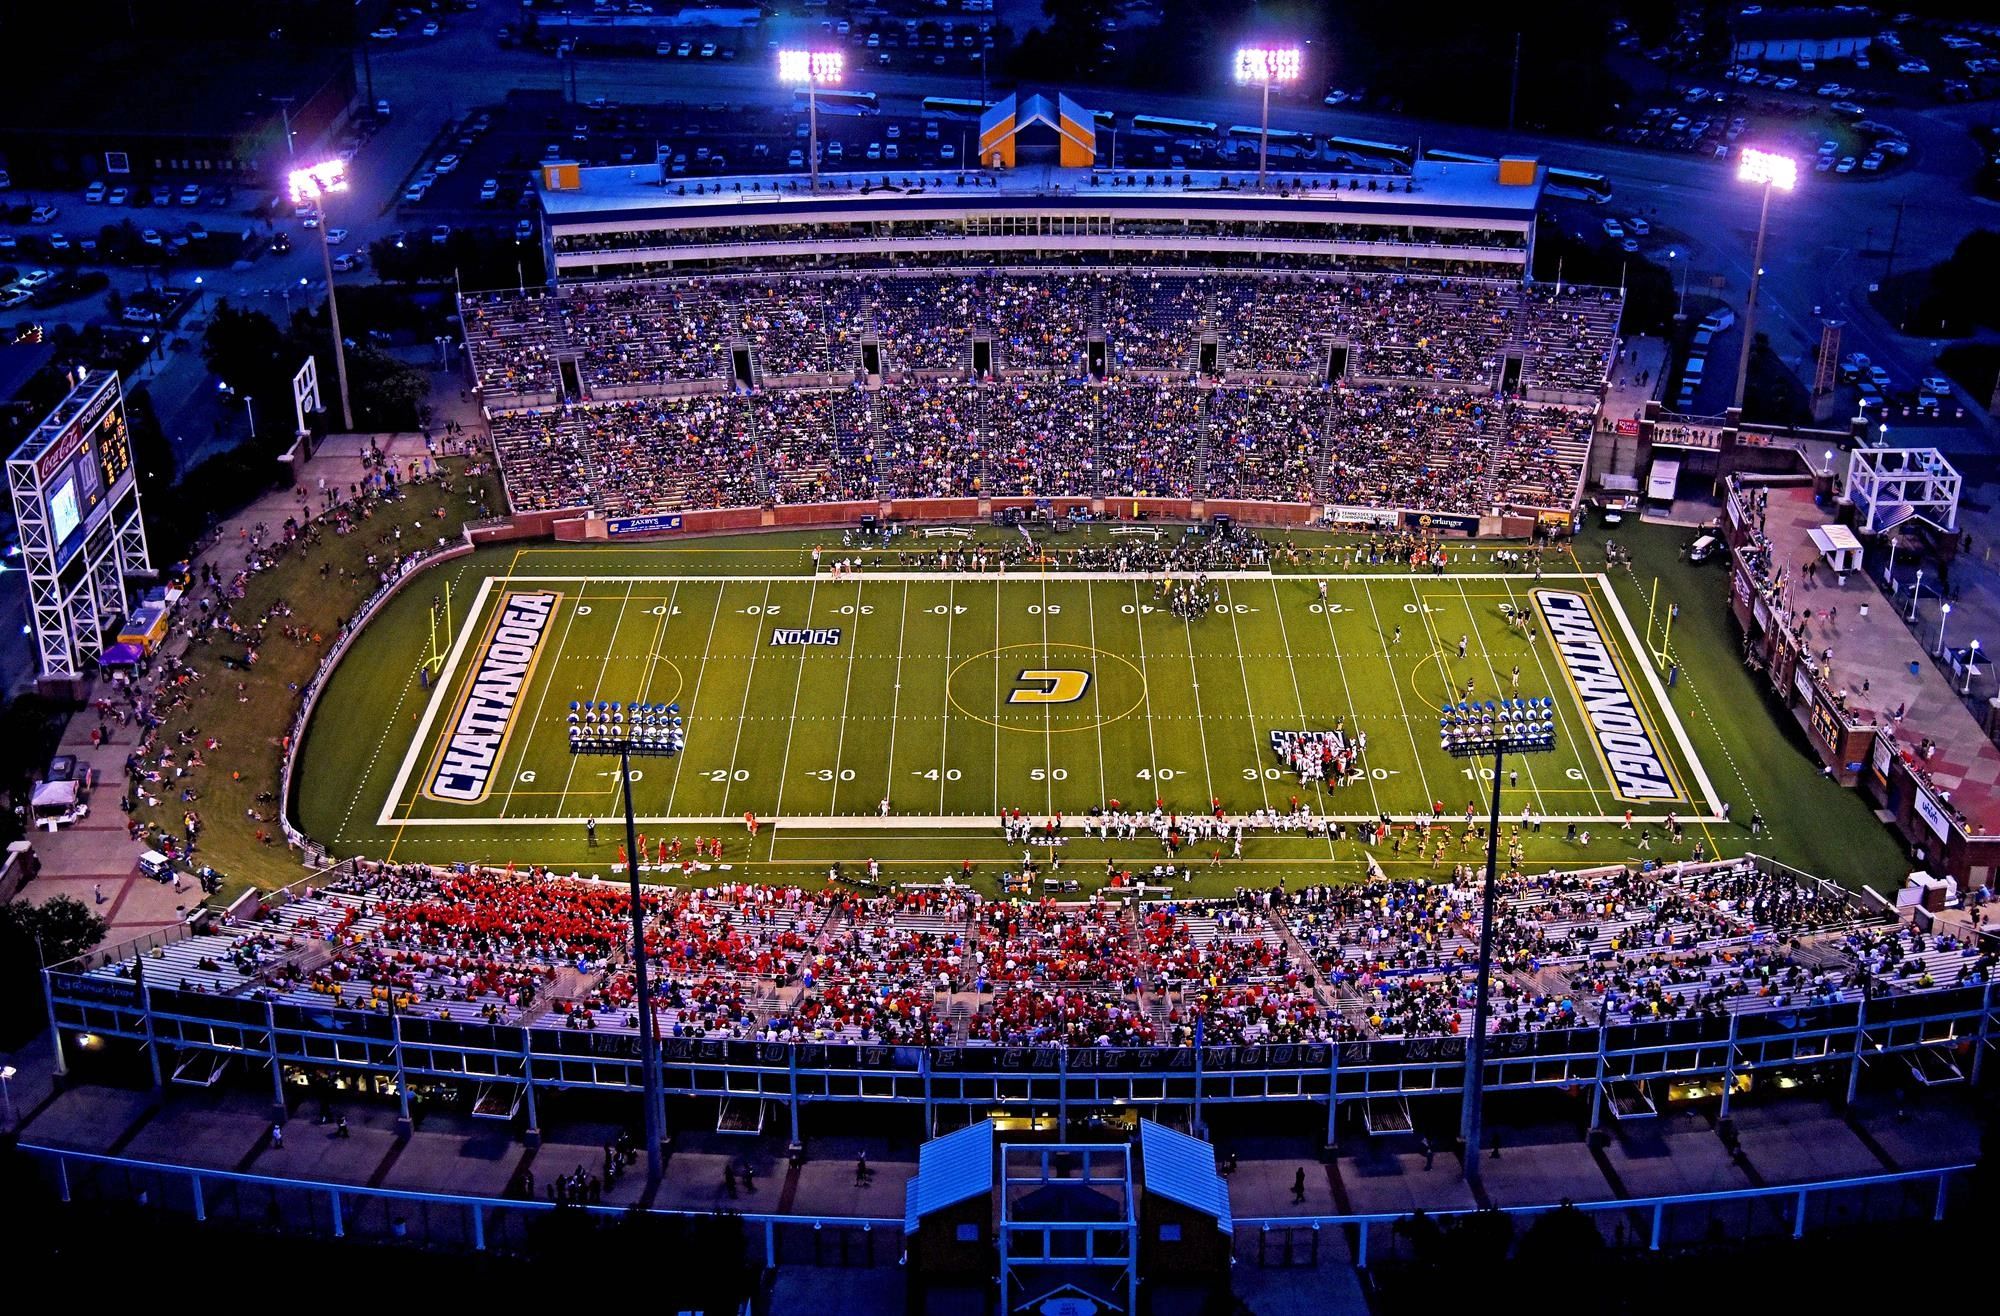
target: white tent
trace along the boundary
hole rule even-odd
[[[1860,571],[1862,563],[1862,544],[1847,526],[1835,524],[1812,529],[1808,533],[1811,540],[1831,568],[1838,573]]]

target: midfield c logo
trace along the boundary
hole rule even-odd
[[[1065,704],[1080,699],[1087,690],[1091,675],[1084,671],[1068,669],[1023,669],[1016,678],[1021,685],[1010,692],[1008,702],[1014,704]]]

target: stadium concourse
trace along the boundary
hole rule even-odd
[[[1573,508],[1588,456],[1595,407],[1612,357],[1622,297],[1616,290],[1424,275],[1191,273],[1181,270],[1015,270],[681,278],[565,286],[549,293],[492,293],[462,299],[470,355],[516,511],[587,509],[611,516],[862,500],[1001,497],[1225,499],[1472,514]]]

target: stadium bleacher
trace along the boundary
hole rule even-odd
[[[1124,903],[1101,894],[1082,901],[987,899],[950,883],[878,894],[732,883],[647,890],[647,934],[663,1035],[715,1038],[1098,1046],[1256,1043],[1462,1034],[1470,1027],[1482,878],[1462,867],[1445,880],[1384,879],[1299,890],[1247,889],[1221,899]],[[1493,1028],[1500,1033],[1779,1009],[1858,998],[1865,980],[1879,997],[1987,982],[1995,956],[1947,937],[1902,928],[1827,883],[1746,861],[1502,877],[1496,925]],[[277,897],[241,921],[91,971],[201,993],[416,1014],[465,1022],[561,1021],[564,1027],[630,1032],[638,1026],[626,946],[629,913],[623,884],[532,872],[355,865],[333,880]]]
[[[1428,276],[1151,270],[970,271],[945,268],[892,274],[840,272],[658,279],[466,297],[467,338],[516,511],[584,507],[614,515],[886,497],[1207,497],[1476,512],[1573,506],[1588,459],[1593,402],[1608,370],[1622,300],[1617,291]],[[859,402],[865,345],[879,348],[879,384]],[[973,380],[973,345],[991,343],[992,375]],[[1501,394],[1508,361],[1518,358],[1521,397]],[[1202,378],[1197,366],[1212,342],[1215,371]],[[1342,373],[1329,382],[1335,347],[1347,351]],[[563,397],[565,368],[583,394]],[[1094,341],[1106,345],[1101,368],[1089,356]],[[747,388],[733,353],[751,362]]]

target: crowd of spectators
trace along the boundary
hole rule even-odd
[[[1287,375],[1326,380],[1333,345],[1350,349],[1349,375],[1362,380],[1421,381],[1495,392],[1508,354],[1521,356],[1523,385],[1593,395],[1604,382],[1623,298],[1617,290],[1435,275],[1168,270],[967,270],[942,267],[898,274],[794,271],[764,275],[696,276],[569,285],[555,291],[472,294],[464,298],[464,320],[479,383],[495,406],[556,388],[556,361],[574,357],[585,391],[726,379],[733,345],[750,346],[763,378],[851,373],[860,367],[860,344],[878,343],[887,373],[970,370],[973,339],[992,342],[995,370],[1071,380],[1086,374],[1089,342],[1102,339],[1112,372],[1173,379],[1194,373],[1204,343],[1214,341],[1219,369],[1256,378]]]
[[[1484,514],[1497,505],[1562,508],[1573,502],[1587,460],[1591,413],[1552,404],[1513,404],[1461,389],[1411,385],[1282,387],[1126,382],[1093,385],[1018,379],[983,383],[932,376],[872,389],[857,385],[672,395],[519,410],[493,417],[491,427],[516,511],[586,506],[614,515],[863,499],[1006,497],[1239,499]]]
[[[764,1040],[1098,1047],[1343,1040],[1463,1034],[1470,1026],[1483,878],[1463,865],[1441,882],[1377,877],[1358,884],[1240,890],[1219,900],[990,899],[952,881],[893,889],[836,885],[820,890],[732,882],[647,890],[645,917],[662,1036]],[[1703,1016],[1984,984],[1996,957],[1954,937],[1897,926],[1827,883],[1734,861],[1502,877],[1495,930],[1494,1030],[1504,1032]],[[638,1027],[625,886],[540,871],[357,865],[256,910],[242,922],[170,947],[184,989],[444,1017],[629,1032]],[[130,978],[129,962],[99,971]]]
[[[1588,409],[1515,400],[1501,393],[1509,353],[1521,356],[1520,386],[1560,390],[1582,401],[1600,387],[1616,337],[1618,293],[1441,276],[1138,270],[940,270],[893,274],[840,272],[665,278],[466,297],[466,336],[517,511],[587,506],[615,515],[880,497],[1195,497],[1259,499],[1482,514],[1496,507],[1563,508],[1573,503],[1588,458]],[[882,384],[859,399],[870,342]],[[976,383],[974,343],[991,347]]]

